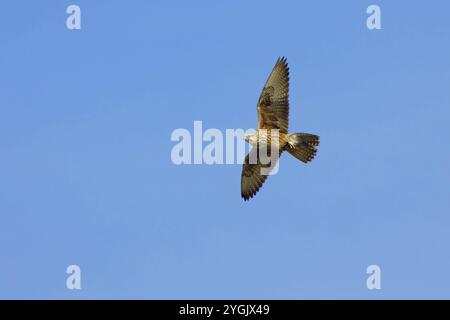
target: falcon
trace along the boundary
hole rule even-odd
[[[277,59],[274,67],[265,84],[257,103],[258,125],[256,132],[253,134],[246,134],[244,138],[252,147],[252,149],[245,159],[243,163],[241,178],[241,197],[246,201],[254,197],[266,180],[268,175],[273,168],[282,153],[286,151],[299,160],[305,163],[310,162],[315,156],[317,151],[316,148],[319,144],[319,136],[313,134],[303,133],[288,134],[289,112],[289,69],[286,57],[282,57]],[[262,147],[273,163],[262,161],[261,154]]]

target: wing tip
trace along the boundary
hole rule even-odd
[[[281,65],[285,70],[287,74],[288,79],[289,81],[289,66],[287,60],[288,59],[284,56],[281,56],[280,58],[279,56],[276,62],[275,67],[278,67],[276,66]]]
[[[257,192],[253,193],[243,193],[242,191],[241,196],[244,201],[249,201],[256,193]]]
[[[242,192],[241,193],[241,197],[245,200],[243,201],[248,201],[254,197],[258,192],[260,188],[260,187],[255,188],[257,189],[251,190],[251,191],[246,193]]]
[[[287,61],[287,57],[285,56],[279,56],[277,60],[277,63],[282,63],[286,65],[286,66],[288,65]]]

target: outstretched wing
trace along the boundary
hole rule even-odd
[[[257,103],[258,117],[258,129],[279,129],[280,132],[287,133],[288,131],[289,105],[289,70],[286,57],[278,58],[278,59],[264,87]]]
[[[243,166],[241,177],[241,196],[244,200],[248,200],[254,196],[259,190],[268,177],[268,173],[275,165],[279,157],[281,152],[279,150],[278,158],[274,158],[275,163],[264,164],[260,162],[258,147],[255,145],[246,157],[244,161]],[[270,158],[270,147],[267,151]],[[264,168],[266,172],[262,172]]]

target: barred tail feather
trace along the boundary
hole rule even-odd
[[[319,136],[311,134],[303,133],[294,133],[289,136],[289,142],[284,149],[296,158],[305,163],[307,163],[314,159],[317,151],[316,147],[319,145]]]

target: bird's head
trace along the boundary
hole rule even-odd
[[[244,135],[244,140],[249,143],[251,144],[255,144],[256,142],[256,135],[254,134],[247,133],[245,134]]]

